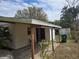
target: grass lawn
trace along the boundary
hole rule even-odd
[[[54,57],[51,59],[79,59],[79,43],[74,43],[71,41],[72,42],[63,43],[62,42],[58,48],[56,48],[55,53],[54,52],[52,57]]]

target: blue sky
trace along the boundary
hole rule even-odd
[[[47,13],[49,21],[50,19],[51,21],[60,19],[60,14],[62,13],[60,13],[62,8],[65,4],[65,0],[0,0],[0,16],[13,17],[14,17],[14,16],[16,12],[16,11],[21,9],[26,8],[33,5],[38,7],[42,7],[45,12]]]

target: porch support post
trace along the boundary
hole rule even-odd
[[[31,30],[32,38],[31,42],[32,52],[32,59],[35,59],[34,55],[35,53],[35,46],[34,48],[35,44],[34,46],[35,40],[35,26],[32,26]]]
[[[53,27],[51,31],[52,39],[52,51],[54,51],[54,44],[53,33]]]
[[[54,51],[54,47],[53,38],[53,30],[50,26],[50,41],[52,44],[52,51]]]
[[[50,42],[52,39],[52,28],[49,29],[50,33]]]
[[[59,44],[61,41],[60,29],[59,30]]]
[[[55,34],[55,29],[53,27],[53,41],[56,41]]]

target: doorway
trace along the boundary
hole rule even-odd
[[[43,41],[41,40],[45,40],[45,29],[43,28],[36,28],[36,37],[37,43]]]

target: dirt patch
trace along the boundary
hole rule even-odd
[[[63,43],[59,46],[61,47],[58,47],[55,51],[55,52],[52,57],[54,57],[51,59],[79,59],[79,43]]]

